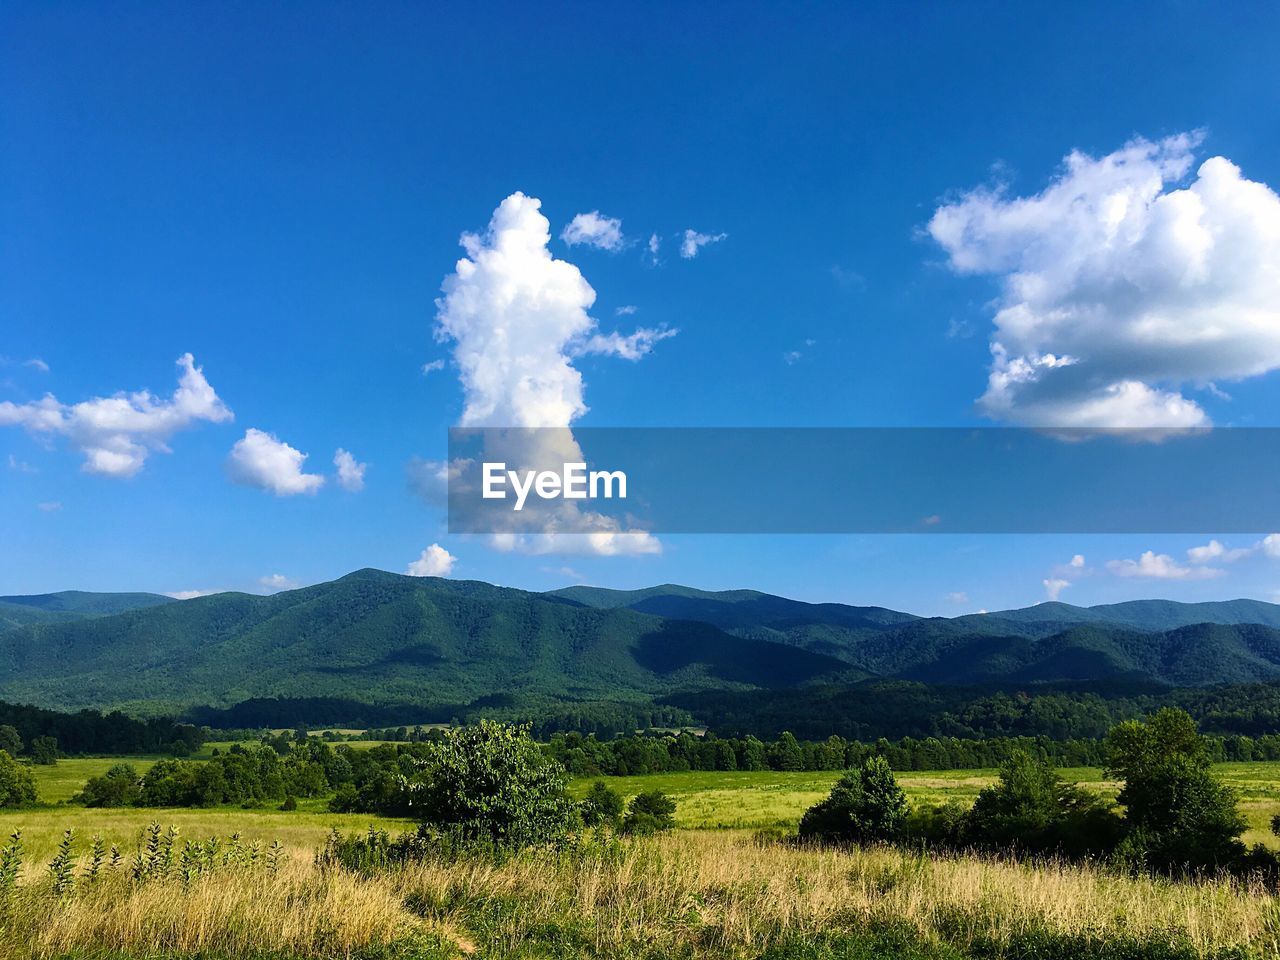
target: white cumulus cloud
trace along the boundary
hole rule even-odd
[[[704,234],[692,229],[685,229],[680,248],[680,254],[683,259],[694,259],[703,247],[720,242],[727,238],[728,234],[723,232],[716,234]],[[656,256],[656,248],[653,252]]]
[[[280,496],[315,493],[325,482],[324,476],[304,473],[303,467],[308,455],[299,451],[271,434],[251,427],[242,439],[236,442],[228,458],[228,471],[235,482],[265,490]]]
[[[1130,578],[1181,580],[1191,580],[1210,579],[1225,575],[1225,570],[1204,566],[1188,566],[1180,564],[1167,554],[1158,554],[1149,550],[1141,554],[1137,560],[1127,559],[1107,561],[1106,567],[1116,576]]]
[[[342,489],[351,492],[358,492],[364,488],[364,477],[368,464],[358,462],[353,455],[341,447],[336,452],[333,460],[337,473],[337,482]]]
[[[1100,159],[1075,151],[1045,189],[1031,196],[1015,197],[1003,186],[975,189],[938,208],[927,227],[958,273],[995,275],[1002,284],[991,342],[993,365],[980,406],[992,417],[1036,426],[1193,428],[1210,422],[1203,408],[1182,391],[1257,376],[1280,367],[1280,198],[1265,184],[1247,179],[1230,160],[1216,155],[1195,166],[1196,134],[1182,134],[1154,142],[1138,138]]]
[[[408,576],[425,577],[445,577],[450,574],[457,559],[438,543],[433,543],[421,552],[419,558],[409,564],[406,572]]]
[[[533,555],[553,554],[615,557],[653,555],[661,554],[663,549],[660,539],[644,531],[614,530],[600,530],[584,533],[544,533],[532,535],[509,533],[494,534],[490,539],[491,546],[502,552],[515,552]]]
[[[113,477],[131,477],[141,470],[151,451],[170,452],[167,443],[173,434],[200,421],[219,423],[234,419],[231,411],[222,403],[189,352],[176,361],[181,372],[178,387],[167,401],[145,391],[96,398],[66,405],[50,393],[40,400],[21,404],[0,401],[0,425],[19,425],[37,437],[62,437],[84,456],[83,471]]]
[[[616,251],[622,248],[625,244],[621,219],[604,216],[598,210],[587,213],[578,213],[563,230],[560,238],[569,246],[586,245],[609,251]]]
[[[1212,538],[1207,544],[1190,548],[1186,552],[1189,562],[1196,564],[1203,564],[1217,561],[1229,563],[1253,555],[1262,545],[1261,541],[1252,547],[1236,548],[1228,548],[1218,540]]]

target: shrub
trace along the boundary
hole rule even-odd
[[[908,838],[924,845],[957,848],[964,846],[969,808],[958,800],[953,799],[941,804],[919,806],[912,809],[908,815],[905,831]]]
[[[116,807],[133,805],[137,803],[141,793],[139,777],[134,767],[127,763],[116,763],[103,775],[89,779],[82,790],[72,801],[90,807]]]
[[[56,738],[49,736],[39,736],[32,739],[29,749],[29,753],[33,763],[43,765],[55,765],[60,755]]]
[[[1097,795],[1063,782],[1053,768],[1046,762],[1022,752],[1012,755],[1001,768],[999,782],[982,790],[963,823],[962,835],[965,842],[987,848],[1077,855],[1108,852],[1116,845],[1121,824]]]
[[[589,827],[604,825],[617,826],[624,810],[624,802],[621,796],[602,781],[594,781],[591,788],[580,803],[580,812],[584,824]]]
[[[576,806],[565,793],[568,777],[562,765],[545,758],[538,744],[530,737],[528,726],[517,727],[484,720],[474,726],[450,729],[439,741],[430,745],[425,759],[412,761],[413,772],[403,780],[403,796],[408,812],[423,824],[446,830],[464,839],[489,840],[503,845],[518,846],[559,841],[579,824]]]
[[[828,798],[806,811],[799,825],[799,837],[840,842],[894,842],[904,837],[908,809],[905,795],[897,784],[888,764],[882,757],[874,756],[867,759],[859,769],[847,773],[837,782]]]
[[[675,801],[661,791],[655,790],[642,793],[632,798],[625,817],[622,822],[623,833],[643,835],[671,829],[675,826],[674,814],[676,809]]]
[[[0,750],[0,807],[19,807],[35,803],[38,797],[35,779],[31,770],[17,761],[6,751]]]
[[[286,797],[284,801],[280,806],[280,811],[295,811],[298,806],[296,798],[291,795]]]

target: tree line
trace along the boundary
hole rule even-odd
[[[55,740],[57,752],[66,755],[154,754],[173,753],[184,755],[198,750],[207,741],[208,730],[169,718],[158,717],[139,720],[117,711],[104,714],[95,710],[84,710],[74,713],[64,713],[32,706],[0,702],[0,729],[8,728],[5,735],[8,742],[0,742],[0,748],[15,756],[31,756],[31,750]],[[16,751],[10,748],[14,743],[18,744]]]
[[[869,756],[883,757],[893,770],[906,771],[985,768],[999,767],[1015,754],[1025,754],[1058,767],[1103,766],[1108,754],[1105,739],[1054,740],[1047,737],[999,737],[981,740],[944,737],[882,739],[869,743],[832,736],[816,741],[802,741],[786,730],[773,741],[764,741],[752,736],[720,738],[711,733],[701,737],[688,732],[643,734],[604,740],[573,733],[552,735],[546,751],[576,776],[638,775],[664,772],[748,770],[803,771],[837,770],[857,767]],[[1211,762],[1266,760],[1280,760],[1280,734],[1254,738],[1239,736],[1205,738],[1205,743]]]
[[[754,735],[768,740],[788,729],[801,738],[820,739],[832,733],[855,740],[945,737],[976,739],[997,737],[1044,736],[1055,740],[1102,739],[1117,722],[1149,716],[1166,705],[1182,709],[1208,734],[1258,736],[1280,732],[1280,682],[1181,688],[1123,681],[1095,681],[1032,685],[1022,691],[1008,692],[987,688],[932,685],[899,680],[871,680],[849,685],[821,685],[775,690],[730,691],[720,690],[692,691],[670,696],[665,701],[688,711],[722,736]]]

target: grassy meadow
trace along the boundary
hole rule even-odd
[[[1270,893],[1226,880],[1184,884],[1125,877],[1095,868],[1057,864],[1022,864],[975,857],[932,857],[886,848],[839,850],[797,847],[760,841],[747,831],[679,831],[669,835],[594,845],[567,852],[529,852],[504,860],[427,861],[365,875],[320,868],[299,848],[272,873],[263,867],[228,867],[185,881],[173,876],[134,884],[120,869],[59,896],[39,881],[22,886],[6,908],[0,958],[124,957],[347,958],[401,960],[474,956],[490,958],[767,958],[771,960],[959,960],[963,958],[1207,958],[1267,958],[1277,956],[1277,903]]]
[[[759,829],[769,827],[793,827],[806,809],[827,795],[840,773],[834,772],[695,772],[604,778],[609,785],[627,798],[646,790],[660,789],[677,800],[676,820],[683,829]],[[1217,764],[1213,772],[1239,792],[1241,809],[1250,820],[1245,842],[1280,846],[1268,827],[1272,816],[1280,813],[1280,762]],[[970,804],[982,788],[996,781],[997,771],[990,769],[897,772],[897,780],[913,803],[939,803],[954,799]],[[1114,797],[1120,785],[1106,780],[1098,768],[1065,768],[1059,771],[1064,779]],[[572,787],[579,796],[588,789],[592,780],[579,780]]]
[[[679,830],[670,835],[630,840],[593,839],[574,851],[421,863],[364,876],[316,867],[313,857],[331,828],[359,833],[374,825],[394,832],[411,824],[374,816],[330,814],[321,800],[301,801],[297,811],[256,808],[90,810],[66,803],[87,777],[103,773],[116,759],[74,759],[35,769],[45,806],[0,814],[0,833],[22,828],[26,852],[19,890],[0,914],[0,960],[73,957],[348,958],[404,960],[452,957],[766,958],[774,960],[1021,958],[1280,958],[1280,899],[1262,889],[1225,879],[1192,884],[1123,876],[1105,868],[1057,863],[1021,863],[971,856],[928,856],[892,849],[821,850],[765,841],[756,830],[795,824],[805,809],[828,793],[837,773],[703,772],[604,779],[625,796],[658,788],[676,798]],[[274,873],[262,865],[221,868],[199,876],[134,883],[124,874],[144,830],[153,821],[179,830],[179,842],[240,833],[245,843],[281,841],[285,851]],[[1215,771],[1238,790],[1253,827],[1246,839],[1274,842],[1265,824],[1280,808],[1280,763],[1221,764]],[[915,803],[972,798],[996,776],[992,769],[899,773],[899,781]],[[78,871],[73,894],[53,895],[48,865],[67,826],[76,830]],[[122,848],[124,867],[87,883],[87,840],[96,833]],[[1100,791],[1116,790],[1096,769],[1063,770],[1064,777]],[[571,786],[580,795],[593,781],[583,778]],[[155,758],[126,758],[142,769]]]

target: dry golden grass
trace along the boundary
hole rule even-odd
[[[280,952],[302,956],[342,955],[360,947],[402,939],[425,925],[405,912],[401,903],[382,884],[370,884],[349,873],[333,873],[322,877],[310,864],[294,861],[274,875],[239,870],[216,873],[195,880],[186,888],[175,881],[134,884],[123,876],[95,886],[66,901],[27,901],[31,939],[12,955],[54,956],[98,952],[107,947],[138,954],[205,954],[237,956]]]
[[[898,923],[911,924],[926,941],[940,937],[1002,942],[1037,931],[1075,937],[1186,940],[1202,955],[1241,946],[1269,955],[1276,953],[1276,899],[1266,891],[1227,881],[1187,884],[1134,879],[1087,867],[1058,864],[1020,864],[970,857],[928,857],[885,848],[843,851],[760,845],[745,835],[682,832],[630,845],[622,855],[576,859],[523,858],[507,864],[421,865],[405,871],[393,881],[418,894],[418,901],[439,906],[428,915],[455,925],[466,925],[467,905],[478,897],[518,899],[522,909],[503,918],[491,932],[501,941],[516,943],[531,930],[568,916],[589,917],[596,945],[627,943],[675,948],[694,930],[699,943],[708,948],[759,950],[778,940]]]
[[[424,956],[508,956],[541,942],[565,955],[755,956],[771,945],[825,935],[853,934],[887,924],[907,924],[925,944],[946,942],[961,949],[977,940],[1004,943],[1030,934],[1189,943],[1204,957],[1234,947],[1265,957],[1277,956],[1278,900],[1267,891],[1228,881],[1185,884],[1130,878],[1083,866],[1013,863],[969,857],[926,857],[884,848],[836,851],[757,843],[747,833],[682,831],[668,835],[569,854],[528,854],[509,860],[430,861],[366,877],[315,867],[308,849],[295,847],[276,875],[261,868],[223,868],[184,885],[177,878],[134,884],[122,870],[61,900],[52,896],[47,877],[29,871],[7,913],[0,916],[0,959],[9,960],[102,954],[335,957],[393,942],[416,941]]]

